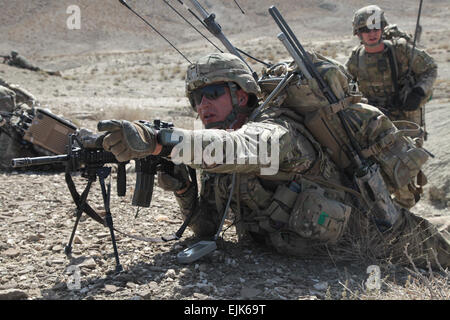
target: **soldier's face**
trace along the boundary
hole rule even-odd
[[[195,99],[196,107],[197,111],[202,122],[205,125],[212,123],[224,121],[231,112],[233,108],[232,103],[229,87],[225,84],[217,84],[209,86],[197,90]]]
[[[381,37],[382,31],[381,29],[367,29],[368,28],[365,29],[359,33],[362,39],[363,44],[368,45],[374,45],[378,44]]]

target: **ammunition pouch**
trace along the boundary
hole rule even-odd
[[[392,227],[399,217],[399,213],[392,201],[390,194],[382,176],[378,164],[373,164],[363,172],[360,172],[355,175],[355,181],[358,186],[362,196],[366,203],[369,209],[369,211],[373,216],[378,227],[383,228],[388,228]]]
[[[381,147],[380,141],[377,142],[379,150],[377,153],[373,153],[373,156],[380,165],[384,173],[388,179],[388,184],[390,184],[392,189],[398,189],[408,184],[413,181],[419,173],[423,165],[429,159],[429,154],[422,148],[415,147],[413,141],[409,138],[405,137],[401,137],[397,139],[394,139],[392,143],[386,144],[386,147]],[[390,140],[391,138],[385,139]]]
[[[293,182],[289,186],[283,185],[279,186],[273,196],[271,205],[256,218],[259,222],[259,228],[271,234],[281,232],[288,232],[296,235],[297,238],[302,238],[306,241],[313,240],[323,243],[332,244],[336,243],[340,238],[344,231],[351,213],[351,207],[344,204],[332,196],[333,192],[329,192],[318,185],[302,178],[299,183]],[[292,188],[294,184],[297,188]],[[258,231],[254,229],[251,231]]]
[[[335,244],[340,239],[346,228],[351,212],[351,207],[329,196],[326,190],[315,184],[304,180],[302,183],[302,191],[296,201],[290,216],[289,223],[289,229],[300,235],[301,237],[329,244]]]

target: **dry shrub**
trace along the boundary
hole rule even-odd
[[[349,230],[340,245],[335,248],[330,248],[328,254],[333,261],[346,261],[358,262],[364,265],[375,265],[379,267],[383,274],[388,274],[385,278],[380,278],[381,290],[368,290],[364,283],[356,289],[349,286],[348,280],[339,282],[343,289],[341,299],[374,300],[411,300],[416,299],[420,300],[431,299],[450,299],[449,270],[442,267],[438,261],[436,251],[423,244],[430,241],[430,235],[438,231],[428,222],[419,218],[409,219],[403,223],[403,228],[401,232],[395,231],[391,234],[384,236],[362,215],[359,219],[353,219],[348,226]],[[407,281],[403,284],[398,284],[396,280],[389,279],[389,273],[400,270],[403,274],[408,273]]]

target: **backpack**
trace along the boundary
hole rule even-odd
[[[407,136],[407,132],[399,129],[377,108],[360,102],[362,95],[350,93],[349,82],[350,78],[338,63],[317,53],[309,53],[312,61],[320,74],[340,101],[331,105],[322,93],[315,79],[307,79],[296,75],[290,83],[271,101],[270,106],[290,109],[300,116],[304,125],[312,135],[321,145],[338,167],[344,170],[352,167],[348,147],[352,144],[337,114],[340,110],[345,114],[353,136],[359,145],[363,157],[379,164],[390,192],[393,193],[411,183],[419,173],[422,166],[429,158],[428,154],[424,149],[417,147],[412,139]],[[259,83],[264,99],[268,96],[289,71],[295,70],[296,66],[294,62],[282,62],[264,71]]]
[[[402,38],[406,40],[408,43],[413,44],[414,37],[413,36],[398,28],[399,27],[395,24],[394,24],[386,26],[383,30],[382,37],[385,40],[390,40]],[[421,28],[419,25],[419,30],[418,34],[419,36],[421,32]]]

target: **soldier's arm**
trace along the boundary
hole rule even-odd
[[[424,51],[416,49],[415,56],[412,65],[412,69],[416,76],[417,81],[416,86],[420,86],[424,90],[425,94],[430,92],[437,77],[437,65],[432,57]]]
[[[351,54],[349,58],[347,60],[344,65],[349,75],[350,74],[352,78],[352,80],[356,81],[357,79],[357,63],[356,58],[357,60],[356,53],[356,49],[353,49]]]
[[[180,194],[175,192],[175,197],[184,219],[193,212],[193,217],[189,225],[189,226],[197,236],[206,237],[210,237],[215,234],[220,223],[221,213],[218,213],[215,202],[213,180],[206,180],[202,179],[203,182],[201,187],[202,189],[201,196],[198,195],[195,187],[191,184],[186,191]]]
[[[432,87],[437,77],[437,65],[432,57],[427,53],[423,50],[415,48],[414,51],[414,58],[411,64],[412,71],[416,80],[415,87],[421,87],[427,95],[431,92]],[[408,64],[412,56],[412,45],[409,44],[401,45],[401,46],[406,57]]]
[[[312,146],[299,135],[294,128],[290,128],[289,125],[273,122],[252,122],[245,125],[240,129],[232,132],[221,130],[183,130],[184,140],[173,149],[171,156],[175,161],[180,161],[189,166],[196,169],[202,169],[208,172],[217,173],[250,173],[262,175],[274,175],[280,171],[291,171],[293,167],[297,171],[307,170],[314,160],[315,154]]]

